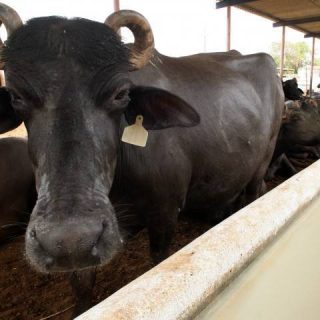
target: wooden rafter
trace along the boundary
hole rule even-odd
[[[312,17],[308,17],[299,19],[293,19],[282,21],[280,21],[273,23],[273,27],[288,26],[290,26],[300,24],[310,23],[315,22],[319,22],[320,20],[320,16],[316,16]]]
[[[304,38],[312,38],[310,37],[320,38],[320,32],[316,32],[318,33],[308,33],[304,35]]]
[[[238,5],[243,4],[254,1],[257,1],[255,0],[222,0],[216,3],[216,8],[218,9],[230,6]]]

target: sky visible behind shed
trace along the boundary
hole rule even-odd
[[[181,0],[120,0],[120,8],[136,10],[146,16],[153,28],[157,49],[166,55],[177,56],[186,55],[199,52],[226,51],[226,9],[215,9],[215,0],[191,0],[187,1]],[[103,22],[108,15],[113,12],[113,0],[99,0],[87,1],[65,0],[45,1],[35,0],[31,1],[19,0],[6,0],[5,3],[17,10],[23,21],[39,16],[56,15],[71,17],[81,17]],[[259,52],[270,52],[271,42],[279,42],[281,38],[281,28],[272,28],[272,21],[259,17],[236,8],[232,8],[232,32],[231,47],[238,50],[244,54]],[[288,28],[287,41],[305,41],[311,46],[311,39],[304,39],[303,34]],[[317,42],[317,50],[319,45]]]

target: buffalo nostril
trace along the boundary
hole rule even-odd
[[[101,232],[98,237],[96,242],[94,243],[99,244],[100,241],[103,236],[104,233],[108,225],[108,222],[105,220],[103,220],[102,223],[102,228]],[[94,255],[93,252],[95,252],[95,249],[94,251],[95,247],[97,251],[96,245],[94,245],[93,249],[92,254]]]
[[[99,254],[98,250],[96,246],[93,246],[93,247],[91,251],[92,256],[97,257]]]
[[[29,234],[31,239],[36,239],[36,233],[35,229],[32,229]]]

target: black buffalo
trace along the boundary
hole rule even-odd
[[[2,138],[0,141],[0,244],[2,244],[9,240],[14,236],[24,231],[27,225],[28,220],[36,200],[36,193],[35,189],[34,176],[31,163],[29,159],[26,140],[18,138]]]
[[[185,210],[208,212],[218,219],[224,218],[236,208],[257,198],[263,192],[263,179],[272,155],[280,125],[282,108],[284,101],[281,83],[277,77],[274,62],[268,54],[241,55],[237,53],[225,54],[202,54],[179,58],[163,56],[154,49],[152,32],[148,23],[140,14],[130,11],[121,11],[108,18],[105,24],[82,19],[68,19],[57,17],[34,18],[21,27],[19,20],[1,18],[7,24],[17,20],[2,52],[2,61],[5,66],[7,85],[0,93],[0,132],[13,129],[23,121],[28,131],[30,155],[35,169],[38,200],[32,214],[26,235],[26,250],[28,259],[35,268],[41,271],[71,271],[106,263],[121,247],[123,237],[118,222],[114,204],[126,204],[149,232],[151,253],[155,261],[159,261],[167,255],[179,212]],[[133,123],[138,115],[143,115],[143,126],[150,131],[146,149],[120,142],[123,128]],[[120,26],[127,26],[135,34],[135,44],[127,46],[120,41],[117,31]]]
[[[292,175],[298,172],[286,156],[290,155],[296,155],[305,152],[310,153],[320,159],[319,147],[320,143],[320,109],[316,100],[308,98],[304,98],[298,101],[287,101],[283,119],[272,161],[268,172],[267,179],[272,179],[277,171],[285,165]]]
[[[283,89],[286,100],[300,100],[302,97],[304,93],[298,86],[297,80],[296,78],[292,78],[292,79],[287,80],[282,83],[283,87]]]

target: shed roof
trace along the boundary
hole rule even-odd
[[[289,26],[301,32],[305,33],[305,37],[315,37],[320,38],[320,0],[216,0],[216,6],[219,8],[230,6],[234,6],[269,19],[275,21],[274,26]]]

